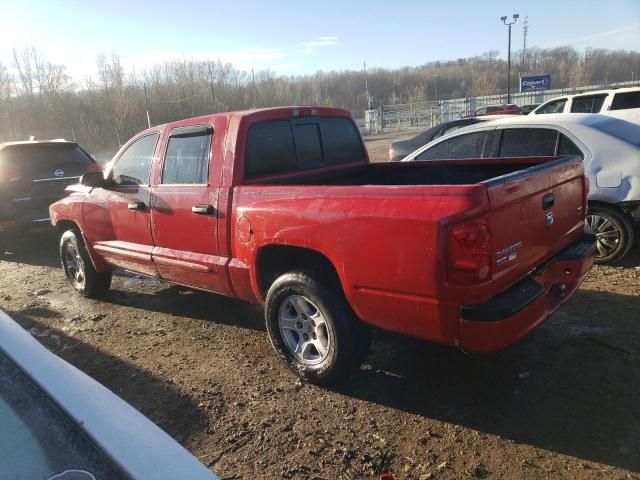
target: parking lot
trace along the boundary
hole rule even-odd
[[[640,252],[637,244],[621,266],[595,267],[579,292],[556,314],[524,340],[502,352],[489,355],[473,355],[408,338],[375,331],[372,351],[363,367],[341,387],[331,390],[301,384],[280,364],[267,339],[261,310],[244,303],[130,275],[117,275],[105,301],[84,300],[71,289],[59,266],[56,236],[39,233],[20,241],[0,262],[0,296],[4,309],[49,348],[108,387],[157,423],[223,479],[276,478],[324,479],[345,478],[375,478],[390,471],[399,479],[457,478],[640,478],[640,339],[637,326],[640,316]],[[407,136],[407,132],[367,138],[367,146],[373,160],[384,161],[390,140]]]

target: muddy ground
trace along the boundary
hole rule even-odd
[[[640,250],[637,246],[621,267],[595,267],[580,291],[556,314],[524,340],[502,352],[489,355],[472,355],[420,341],[375,331],[372,351],[363,367],[343,386],[329,390],[301,384],[278,362],[267,339],[260,310],[241,302],[128,275],[116,275],[111,291],[103,301],[86,300],[73,293],[57,263],[57,239],[51,234],[37,234],[20,240],[0,261],[0,306],[46,346],[111,389],[157,423],[223,479],[372,479],[390,471],[399,479],[516,478],[587,478],[640,479]],[[389,137],[367,142],[373,152],[387,152]]]

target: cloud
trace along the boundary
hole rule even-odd
[[[337,36],[318,36],[313,39],[288,48],[264,48],[260,47],[236,49],[225,51],[202,51],[187,53],[180,53],[172,51],[156,51],[150,54],[122,58],[123,63],[128,70],[132,67],[143,70],[165,62],[190,60],[197,61],[218,60],[224,63],[231,63],[234,68],[246,71],[267,69],[283,73],[291,72],[302,66],[301,56],[313,54],[317,49],[340,44]]]
[[[119,52],[120,59],[126,71],[144,71],[166,62],[179,61],[219,61],[232,64],[234,68],[246,71],[270,70],[282,74],[289,74],[301,69],[307,60],[307,56],[322,48],[338,45],[338,36],[319,36],[307,41],[292,44],[287,47],[270,48],[266,47],[257,47],[222,50],[183,52],[169,49],[132,53]],[[100,52],[93,52],[86,47],[78,46],[71,50],[62,44],[37,42],[33,42],[37,50],[55,63],[64,64],[67,68],[67,74],[80,83],[90,76],[95,78],[96,58]],[[0,60],[8,66],[11,62],[11,47],[0,43]],[[4,40],[4,34],[0,29],[0,38]],[[31,44],[25,40],[24,45]],[[22,48],[18,42],[18,50]],[[112,52],[104,52],[109,56]]]
[[[334,36],[320,36],[310,41],[300,43],[300,47],[295,50],[295,53],[307,55],[313,53],[316,49],[324,47],[338,45],[338,37]]]
[[[576,48],[583,48],[590,47],[595,48],[618,49],[628,49],[633,48],[640,43],[640,23],[636,23],[627,26],[608,31],[595,33],[587,36],[550,42],[543,44],[543,48],[551,48],[561,46],[570,45]]]

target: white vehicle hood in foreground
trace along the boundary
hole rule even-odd
[[[0,352],[28,376],[76,425],[126,477],[136,480],[175,480],[179,479],[200,480],[218,480],[209,470],[161,429],[131,406],[102,385],[49,351],[7,315],[0,310]]]

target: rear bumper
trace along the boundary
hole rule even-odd
[[[51,229],[51,227],[48,209],[36,209],[20,210],[11,205],[0,206],[0,233],[14,233],[37,230],[47,229]]]
[[[460,307],[460,348],[470,352],[489,352],[499,350],[508,346],[526,335],[547,318],[576,291],[588,273],[593,264],[593,255],[595,244],[595,236],[586,232],[581,238],[513,286],[488,301],[481,304]]]
[[[52,229],[48,212],[42,212],[40,213],[21,217],[16,219],[14,218],[10,218],[0,219],[0,234],[18,233],[31,231],[50,230]]]

